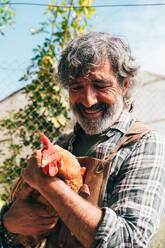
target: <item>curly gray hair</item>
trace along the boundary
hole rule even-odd
[[[132,108],[133,99],[132,98],[132,94],[133,90],[136,86],[137,82],[137,74],[139,66],[135,65],[135,61],[131,54],[130,48],[121,38],[113,36],[107,33],[101,32],[90,32],[85,34],[78,36],[71,41],[70,42],[67,47],[62,53],[61,58],[59,62],[58,69],[58,73],[61,83],[64,87],[68,87],[70,82],[80,77],[86,77],[90,75],[91,70],[98,67],[103,64],[104,64],[107,59],[109,59],[112,65],[113,70],[117,78],[119,83],[122,87],[124,79],[129,79],[129,85],[127,93],[125,97],[124,96],[124,101],[129,108]]]

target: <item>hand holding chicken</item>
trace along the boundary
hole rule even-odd
[[[27,168],[22,170],[22,176],[31,187],[35,189],[31,194],[32,201],[36,201],[41,203],[45,205],[49,214],[52,216],[58,216],[55,210],[48,202],[39,192],[41,187],[45,187],[52,182],[55,183],[58,178],[56,177],[60,177],[70,188],[76,192],[78,192],[83,183],[82,176],[86,170],[80,166],[76,158],[71,153],[57,145],[53,146],[53,145],[43,133],[41,139],[46,146],[43,150],[36,151],[30,159]],[[43,238],[43,236],[31,237],[27,236],[19,235],[18,239],[20,243],[21,243],[26,247],[41,247],[45,241],[45,234]],[[12,200],[15,200],[21,189],[23,182],[22,177],[15,186],[12,193]]]
[[[41,138],[42,142],[47,146],[41,151],[36,151],[29,161],[29,166],[25,169],[21,171],[23,174],[26,169],[26,174],[23,176],[27,176],[30,178],[26,178],[26,181],[32,186],[36,189],[37,189],[37,185],[35,185],[35,183],[39,185],[39,187],[42,182],[41,179],[43,178],[49,182],[49,181],[53,180],[51,177],[57,176],[64,180],[67,185],[77,193],[79,189],[82,185],[83,181],[82,175],[84,174],[84,168],[80,166],[78,161],[75,156],[66,150],[57,145],[54,146],[44,134],[40,134],[43,136]],[[49,177],[43,176],[45,175],[43,174],[51,176]],[[36,178],[39,177],[38,179]]]

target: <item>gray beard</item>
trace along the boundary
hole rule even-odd
[[[124,106],[123,99],[122,95],[120,95],[119,100],[117,103],[110,107],[108,104],[108,107],[103,115],[97,118],[92,118],[94,119],[89,118],[89,119],[84,117],[81,113],[81,111],[78,111],[76,107],[73,105],[71,105],[71,109],[76,119],[76,120],[85,132],[87,134],[92,135],[99,134],[103,132],[112,126],[114,122],[118,119],[122,111]]]

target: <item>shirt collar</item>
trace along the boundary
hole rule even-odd
[[[130,127],[130,126],[134,121],[135,123],[135,120],[131,113],[127,111],[129,110],[125,109],[121,114],[118,120],[115,122],[107,133],[107,136],[111,136],[111,134],[112,130],[116,130],[119,131],[124,134],[127,132]]]

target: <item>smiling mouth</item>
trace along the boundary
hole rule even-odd
[[[99,112],[102,112],[104,110],[102,109],[97,109],[93,110],[89,109],[83,109],[82,111],[88,114],[95,114]]]
[[[80,103],[76,105],[77,112],[82,113],[80,114],[87,118],[96,118],[101,116],[105,110],[105,104],[103,103],[96,104],[90,107],[91,108],[87,108],[82,104]]]
[[[83,115],[88,118],[96,118],[102,115],[103,109],[104,108],[101,108],[93,110],[89,109],[82,109],[81,111],[82,115]]]

